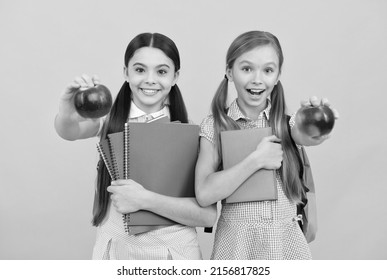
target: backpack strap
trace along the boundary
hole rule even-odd
[[[213,227],[205,227],[204,230],[205,233],[212,233],[213,229]]]

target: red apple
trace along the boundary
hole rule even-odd
[[[316,107],[310,106],[302,107],[297,114],[298,115],[296,119],[299,126],[302,132],[307,134],[311,136],[322,136],[330,133],[333,128],[335,120],[334,114],[328,106],[322,105]]]
[[[74,105],[76,110],[82,117],[87,118],[99,118],[104,116],[109,113],[110,109],[112,105],[112,98],[111,94],[109,90],[106,86],[100,84],[93,87],[87,88],[81,88],[75,93],[74,100]]]

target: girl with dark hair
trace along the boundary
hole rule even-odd
[[[197,199],[201,206],[206,207],[228,197],[249,177],[259,169],[269,169],[276,170],[276,176],[278,199],[271,201],[260,201],[223,204],[217,227],[211,259],[310,259],[311,255],[307,242],[298,223],[297,206],[306,201],[306,187],[303,178],[303,163],[301,159],[302,146],[318,145],[329,137],[313,137],[303,134],[295,123],[297,115],[287,116],[284,92],[280,81],[280,77],[283,60],[283,55],[279,41],[275,36],[267,32],[252,31],[243,34],[236,38],[228,49],[226,61],[226,74],[212,101],[212,114],[205,118],[201,125],[200,151],[196,169],[196,178],[195,187]],[[263,139],[254,151],[240,163],[226,170],[222,169],[220,131],[229,130],[259,128],[261,127],[272,127],[273,135]],[[228,82],[234,82],[238,97],[227,107]],[[320,101],[314,97],[303,105],[317,106],[321,104],[329,105],[326,99]]]
[[[119,180],[112,182],[106,167],[101,158],[98,167],[97,184],[93,214],[93,225],[97,227],[97,238],[93,253],[93,259],[202,259],[198,243],[195,227],[211,227],[216,219],[216,210],[214,206],[202,207],[198,204],[195,198],[180,198],[165,196],[149,191],[139,184],[132,180]],[[180,59],[178,49],[170,38],[158,33],[143,33],[135,37],[128,45],[125,53],[123,70],[125,80],[114,102],[110,113],[106,118],[96,119],[86,119],[79,116],[75,110],[73,103],[74,94],[81,87],[91,87],[99,83],[98,78],[85,75],[75,78],[74,82],[67,87],[60,101],[59,112],[55,121],[55,127],[59,135],[64,139],[71,140],[83,139],[98,136],[103,140],[111,133],[122,131],[126,122],[144,122],[163,115],[168,116],[173,121],[188,122],[186,108],[181,94],[177,84],[180,66]],[[122,214],[134,212],[139,210],[147,210],[176,221],[177,225],[156,227],[142,233],[131,235],[125,232]]]

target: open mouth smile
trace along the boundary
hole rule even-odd
[[[149,89],[141,88],[141,91],[146,95],[154,95],[160,90],[156,89]]]
[[[264,89],[247,89],[248,92],[253,95],[260,95],[266,90]]]

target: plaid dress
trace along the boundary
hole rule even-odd
[[[202,257],[197,236],[196,228],[178,224],[170,226],[161,226],[154,230],[139,234],[133,235],[126,234],[121,212],[117,212],[110,200],[109,202],[108,211],[103,222],[97,228],[97,236],[93,251],[93,259],[134,260],[139,260],[188,259],[202,259]],[[148,115],[141,111],[132,101],[129,120],[131,122],[145,122],[162,115],[170,116],[167,105],[162,110]]]
[[[297,206],[287,198],[283,190],[282,181],[278,172],[276,172],[278,199],[274,201],[264,201],[223,204],[217,226],[211,259],[261,259],[272,260],[295,259],[311,259],[310,249],[298,223],[299,217],[297,217]],[[228,111],[228,115],[240,125],[242,129],[260,128],[269,126],[269,116],[271,105],[269,100],[267,108],[260,114],[258,120],[255,121],[248,118],[243,115],[235,99],[231,104]],[[204,119],[201,125],[201,129],[200,136],[205,138],[214,144],[214,120],[212,114]]]

